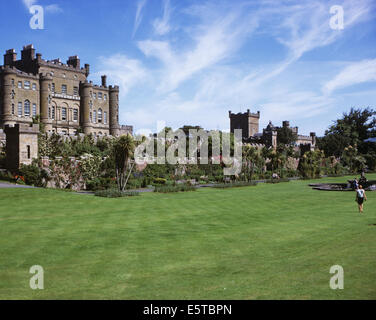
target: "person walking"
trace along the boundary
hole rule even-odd
[[[362,186],[363,185],[359,185],[358,189],[356,191],[356,198],[355,200],[358,204],[359,213],[363,213],[363,204],[367,199],[365,191]]]

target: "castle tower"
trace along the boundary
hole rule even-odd
[[[117,86],[113,86],[115,87],[110,86],[109,89],[109,109],[110,115],[109,113],[110,121],[110,134],[113,136],[118,136],[120,132],[118,115],[119,111],[119,97],[118,99],[119,91],[119,87]]]
[[[230,126],[230,132],[233,133],[235,129],[242,129],[242,136],[245,140],[253,136],[259,132],[259,128],[260,110],[256,113],[251,113],[249,108],[246,113],[241,113],[235,114],[230,111],[229,110]]]
[[[81,84],[81,117],[82,127],[85,134],[90,134],[92,130],[92,126],[90,114],[92,111],[92,97],[91,93],[93,89],[93,84],[87,81],[86,82]]]
[[[13,128],[13,126],[6,125],[4,130],[6,134],[6,168],[9,170],[16,170],[20,168],[21,164],[25,164],[30,165],[33,159],[38,159],[38,142],[39,124],[33,124],[32,125],[26,124],[16,124]]]
[[[14,93],[13,89],[12,78],[14,77],[15,71],[11,68],[9,66],[5,66],[3,74],[3,82],[2,105],[3,121],[2,125],[10,124],[14,124],[15,123],[12,119],[12,106],[13,104],[13,109],[15,104],[14,99]]]
[[[51,131],[52,129],[51,108],[51,103],[50,105],[51,97],[51,91],[52,77],[49,73],[47,74],[41,74],[40,77],[40,121],[46,125],[46,131]]]

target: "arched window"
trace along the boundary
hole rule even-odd
[[[97,121],[97,114],[95,110],[93,112],[93,122],[96,123]]]
[[[98,123],[101,123],[102,121],[102,110],[100,107],[98,110]]]
[[[24,105],[24,116],[30,116],[30,102],[29,100],[25,100]]]

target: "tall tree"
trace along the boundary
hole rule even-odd
[[[128,134],[120,137],[114,142],[112,152],[115,161],[116,179],[119,191],[123,192],[126,186],[130,175],[134,165],[134,161],[132,159],[134,152],[135,147],[135,143],[132,136]]]
[[[342,118],[335,121],[325,133],[324,137],[318,139],[317,143],[319,148],[324,151],[326,156],[333,156],[340,157],[344,149],[349,146],[357,146],[360,153],[365,154],[376,151],[374,146],[372,144],[364,142],[367,138],[376,137],[376,111],[370,108],[358,109],[351,108],[350,112],[348,114],[344,113]]]
[[[277,128],[277,143],[280,144],[289,145],[294,144],[297,139],[297,135],[291,128],[284,126]]]

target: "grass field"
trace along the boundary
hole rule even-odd
[[[288,183],[270,184],[221,190],[206,188],[193,192],[170,194],[146,193],[139,197],[110,199],[54,190],[32,189],[0,189],[0,299],[376,299],[376,192],[368,192],[364,216],[358,215],[354,192],[330,192],[313,190],[307,185],[313,181],[293,181]],[[45,275],[44,290],[31,290],[29,286],[31,265],[43,265]],[[329,289],[330,269],[331,265],[341,265],[344,269],[344,290]],[[326,178],[318,181],[345,181],[347,177],[337,178]],[[375,175],[367,177],[376,179]]]

